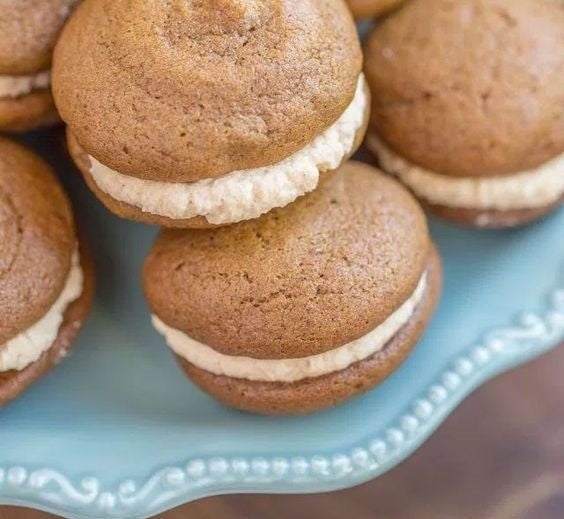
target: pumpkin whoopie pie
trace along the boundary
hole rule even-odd
[[[54,105],[50,89],[50,69],[52,52],[61,29],[69,14],[79,0],[1,0],[0,5],[0,33],[2,40],[0,47],[0,130],[11,131],[25,131],[30,129],[55,123],[59,120]]]
[[[165,230],[159,235],[144,266],[144,288],[153,316],[153,324],[165,337],[185,372],[196,384],[222,402],[241,409],[266,414],[289,414],[315,411],[342,402],[378,384],[401,364],[424,331],[439,297],[441,274],[440,259],[429,237],[425,217],[417,202],[398,182],[365,164],[350,161],[335,172],[327,173],[316,191],[281,209],[273,210],[260,218],[227,227],[204,230]]]
[[[141,0],[85,0],[67,24],[55,52],[53,84],[56,103],[68,127],[71,154],[94,192],[109,209],[123,217],[170,227],[209,227],[254,218],[276,207],[284,206],[317,186],[320,172],[337,168],[360,144],[368,121],[369,99],[361,69],[362,56],[355,26],[343,0],[235,0],[152,2]]]
[[[378,156],[382,168],[397,175],[428,206],[437,213],[458,222],[485,227],[504,227],[522,224],[539,217],[561,204],[564,197],[564,5],[560,0],[413,0],[373,29],[366,42],[365,71],[373,96],[368,145]]]
[[[69,201],[50,169],[39,157],[16,143],[0,137],[0,256],[0,405],[16,397],[33,382],[61,360],[69,349],[87,316],[93,293],[93,275],[86,251],[78,241]]]
[[[350,9],[355,19],[359,20],[375,18],[392,10],[400,5],[405,0],[347,0]]]

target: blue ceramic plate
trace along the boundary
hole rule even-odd
[[[380,387],[349,403],[315,415],[296,418],[268,418],[244,414],[221,406],[187,381],[150,323],[139,280],[141,264],[157,230],[119,220],[108,213],[90,194],[58,149],[63,135],[45,132],[28,139],[61,170],[92,243],[98,274],[98,294],[93,315],[70,357],[17,401],[0,411],[0,503],[31,506],[74,518],[136,518],[150,516],[180,504],[209,495],[245,492],[297,493],[341,489],[372,479],[393,467],[420,445],[467,394],[493,376],[542,353],[564,340],[564,210],[525,229],[500,232],[480,232],[431,221],[432,233],[444,257],[445,289],[441,304],[429,330],[406,363]]]

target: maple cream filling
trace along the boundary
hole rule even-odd
[[[0,98],[16,98],[28,94],[37,89],[45,89],[50,87],[50,79],[51,71],[47,70],[34,75],[13,76],[11,75],[0,75]]]
[[[83,291],[84,278],[77,249],[72,256],[71,268],[67,277],[64,288],[58,298],[45,315],[30,327],[5,343],[0,349],[0,372],[15,370],[22,370],[40,358],[53,344],[58,336],[59,330],[64,318],[64,314],[69,304],[79,298]]]
[[[427,284],[426,272],[421,278],[413,294],[393,313],[383,322],[367,334],[346,344],[319,354],[306,357],[281,359],[261,359],[223,354],[210,347],[191,338],[183,332],[165,324],[156,315],[152,316],[153,325],[164,337],[169,347],[178,355],[197,367],[217,375],[223,375],[235,378],[267,382],[294,382],[308,378],[317,377],[343,370],[355,363],[373,355],[382,349],[410,319],[423,298]]]
[[[376,153],[384,170],[395,175],[419,197],[431,203],[456,208],[502,210],[532,209],[547,206],[559,200],[564,194],[564,153],[534,169],[504,176],[482,177],[452,177],[432,172],[413,164],[393,151],[376,135],[370,134],[367,139],[368,146]]]

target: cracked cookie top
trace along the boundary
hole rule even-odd
[[[140,178],[160,181],[185,182],[218,177],[234,171],[269,165],[281,161],[305,146],[337,120],[352,100],[361,70],[361,52],[355,26],[343,0],[164,0],[157,2],[138,0],[85,0],[66,27],[54,53],[53,85],[57,107],[75,137],[85,151],[113,170]]]

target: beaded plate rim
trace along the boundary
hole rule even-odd
[[[447,364],[427,387],[379,433],[363,441],[356,442],[344,451],[331,453],[309,452],[291,456],[215,457],[190,459],[158,469],[140,483],[128,477],[112,488],[105,488],[94,475],[76,480],[52,468],[25,467],[21,466],[0,467],[0,503],[32,507],[71,518],[92,519],[104,518],[131,519],[152,516],[189,501],[213,495],[236,493],[304,493],[336,490],[356,485],[381,475],[405,458],[421,445],[460,402],[477,387],[495,375],[550,350],[564,340],[564,287],[553,289],[543,314],[529,312],[521,315],[515,325],[493,329]]]

